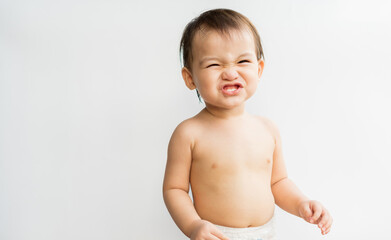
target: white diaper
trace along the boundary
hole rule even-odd
[[[267,223],[261,226],[256,227],[238,228],[233,228],[224,226],[216,225],[215,225],[218,229],[222,231],[223,234],[231,240],[276,240],[276,238],[274,216],[267,222]]]

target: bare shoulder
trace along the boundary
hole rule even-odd
[[[184,142],[190,143],[193,148],[195,136],[196,132],[197,134],[197,130],[199,127],[199,121],[194,117],[181,121],[174,130],[171,137],[171,141],[175,139],[177,139]]]
[[[260,115],[256,116],[259,120],[272,134],[275,138],[279,137],[279,131],[277,125],[270,119],[264,116],[258,116]]]
[[[191,166],[192,158],[192,151],[194,147],[194,134],[196,131],[196,127],[197,123],[191,118],[185,120],[178,124],[178,125],[173,132],[170,140],[168,145],[166,170],[163,187],[163,191],[170,189],[181,189],[189,193],[189,174]]]

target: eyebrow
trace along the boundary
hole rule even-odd
[[[218,60],[218,58],[216,57],[206,57],[202,59],[201,59],[199,63],[200,67],[204,62],[211,60]],[[246,56],[250,56],[253,54],[250,52],[246,52],[242,54],[237,58],[240,58]]]

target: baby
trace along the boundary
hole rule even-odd
[[[321,203],[306,198],[288,177],[283,157],[280,134],[275,124],[267,118],[250,114],[245,111],[245,103],[255,92],[264,68],[263,52],[258,33],[252,23],[240,13],[226,9],[215,9],[205,12],[193,20],[186,26],[180,43],[183,62],[182,76],[187,87],[192,90],[196,89],[198,97],[202,97],[206,107],[196,115],[180,123],[173,132],[168,147],[167,162],[163,186],[163,197],[168,210],[176,224],[185,235],[193,240],[276,239],[273,220],[275,204],[290,213],[318,226],[323,234],[328,234],[333,219]],[[189,182],[191,186],[194,204],[189,196]]]

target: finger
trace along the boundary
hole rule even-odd
[[[218,239],[225,240],[229,240],[228,237],[225,236],[219,229],[215,228],[214,228],[212,229],[211,230],[211,234],[218,238]]]
[[[221,233],[221,235],[217,236],[215,234],[211,234],[210,237],[211,240],[230,240],[228,238]]]
[[[329,233],[330,232],[330,228],[328,229],[327,229],[324,231],[322,231],[322,234],[325,235]]]
[[[220,238],[212,234],[208,235],[208,238],[205,240],[220,240],[223,238]]]
[[[304,205],[304,206],[302,210],[303,212],[303,216],[304,220],[308,221],[309,223],[310,221],[310,219],[312,215],[312,212],[308,204]]]
[[[319,223],[318,226],[322,232],[323,234],[327,229],[326,225],[321,225],[323,224]]]
[[[330,221],[326,223],[326,225],[321,228],[322,234],[324,235],[328,233],[330,231],[331,227],[331,221]]]
[[[324,228],[326,229],[325,231],[327,234],[330,230],[332,225],[333,220],[331,216],[330,215],[329,219]]]
[[[326,214],[322,214],[322,215],[319,219],[318,227],[322,229],[324,231],[326,227],[327,222],[328,224],[329,216]]]
[[[327,210],[324,210],[320,218],[319,219],[318,226],[321,228],[325,227],[329,222],[331,219],[331,217]]]
[[[313,206],[313,214],[310,221],[312,223],[316,223],[321,215],[322,215],[323,211],[323,209],[322,207],[319,203],[315,203]]]

